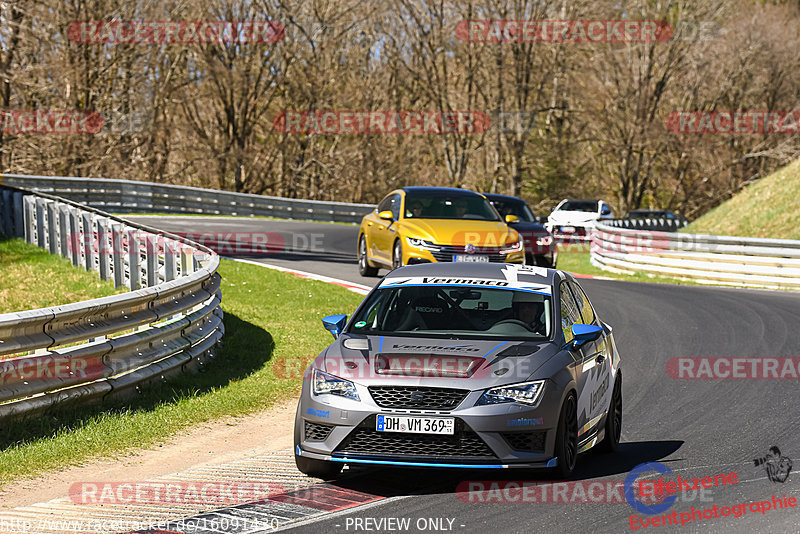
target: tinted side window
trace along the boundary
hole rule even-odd
[[[395,220],[399,220],[401,211],[400,206],[401,202],[401,198],[399,194],[392,195],[390,200],[391,202],[390,206],[388,209],[392,211],[393,216]]]
[[[378,212],[387,211],[391,210],[392,200],[392,198],[396,195],[389,195],[381,201],[378,205],[377,210]]]
[[[596,318],[591,305],[585,293],[579,285],[574,282],[570,282],[569,285],[574,295],[584,324],[595,324]]]
[[[573,337],[571,329],[572,325],[577,323],[581,323],[582,319],[576,303],[568,287],[566,282],[562,281],[559,287],[561,315],[561,326],[566,342],[572,341]]]

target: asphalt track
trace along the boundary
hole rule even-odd
[[[785,456],[800,460],[800,391],[797,380],[677,380],[669,377],[664,367],[672,357],[799,357],[800,353],[800,297],[797,293],[593,280],[581,280],[601,319],[613,327],[617,345],[624,360],[624,408],[622,442],[619,453],[608,455],[590,452],[581,456],[572,481],[594,482],[623,481],[630,470],[642,462],[661,462],[679,476],[695,478],[736,472],[738,483],[700,493],[685,492],[668,512],[691,512],[691,508],[727,507],[784,496],[800,499],[800,464],[784,483],[769,481],[763,467],[755,467],[753,459],[765,456],[770,446],[778,445]],[[590,532],[631,532],[630,516],[637,513],[626,503],[472,502],[461,481],[550,481],[548,474],[520,471],[482,472],[426,470],[354,469],[338,484],[388,498],[290,528],[298,532],[383,532],[390,526],[401,532],[522,532],[545,531]],[[273,232],[298,241],[297,246],[245,258],[372,285],[378,280],[359,277],[355,263],[356,226],[253,219],[178,217],[147,217],[146,223],[169,231],[214,233],[229,232]],[[761,513],[750,509],[743,515],[695,520],[681,527],[663,526],[637,530],[651,532],[800,532],[800,506]],[[388,518],[408,519],[410,523],[385,523]]]

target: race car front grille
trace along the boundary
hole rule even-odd
[[[304,435],[306,440],[313,441],[324,441],[330,434],[333,428],[333,425],[319,423],[308,421],[304,421]]]
[[[404,409],[449,410],[455,409],[462,402],[469,392],[468,390],[446,388],[415,386],[373,386],[368,388],[373,399],[379,406],[387,408]]]
[[[335,452],[350,456],[367,455],[373,457],[427,458],[432,459],[440,458],[483,459],[496,459],[497,457],[483,440],[461,420],[456,417],[453,435],[407,434],[388,432],[377,432],[376,427],[376,416],[372,415],[354,429],[336,449]]]
[[[501,434],[510,447],[514,450],[524,452],[544,452],[544,448],[546,431],[535,431],[533,432],[505,432]]]

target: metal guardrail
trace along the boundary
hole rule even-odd
[[[102,280],[114,280],[116,287],[126,286],[130,290],[122,294],[54,307],[0,314],[0,421],[70,402],[84,402],[130,394],[143,385],[163,380],[171,375],[199,368],[214,356],[216,347],[225,330],[222,321],[220,277],[217,273],[219,258],[212,250],[181,237],[117,218],[106,213],[51,195],[0,186],[0,233],[23,238],[28,242],[70,259],[74,265],[96,271]]]
[[[362,217],[374,209],[375,205],[295,199],[239,193],[183,186],[124,180],[94,179],[67,177],[56,177],[3,174],[3,183],[49,193],[81,203],[88,206],[118,213],[171,213],[244,216],[263,216],[293,219],[356,223],[360,223]]]
[[[670,232],[641,231],[617,228],[604,224],[598,224],[592,233],[591,264],[610,271],[630,274],[641,272],[657,275],[663,275],[710,284],[779,289],[800,289],[800,241],[775,239],[690,234]]]
[[[602,221],[602,223],[613,227],[637,230],[644,230],[668,232],[675,232],[688,225],[687,219],[671,219],[663,218],[634,218],[612,219]]]

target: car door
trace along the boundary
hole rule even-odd
[[[578,409],[579,415],[583,406],[586,410],[589,427],[585,429],[587,432],[594,428],[607,408],[612,391],[611,362],[611,355],[606,335],[604,331],[598,339],[585,345],[581,368],[584,390],[584,404],[578,403]],[[570,280],[568,284],[580,312],[583,323],[597,326],[601,326],[586,294],[577,282]]]
[[[586,381],[591,374],[583,372],[584,363],[592,350],[591,344],[587,343],[581,347],[570,351],[573,360],[574,374],[578,391],[577,414],[579,434],[579,441],[585,427],[590,419],[588,407],[589,402]],[[565,340],[568,344],[573,340],[572,325],[581,324],[583,320],[576,301],[568,286],[568,282],[564,280],[559,285],[559,291],[561,326]]]
[[[370,255],[384,263],[391,264],[392,250],[396,233],[397,220],[400,213],[400,193],[393,193],[385,197],[378,206],[374,221],[367,222],[369,226],[372,223],[369,230],[372,237],[371,250]],[[391,211],[394,216],[392,221],[382,219],[377,215],[383,211]]]

